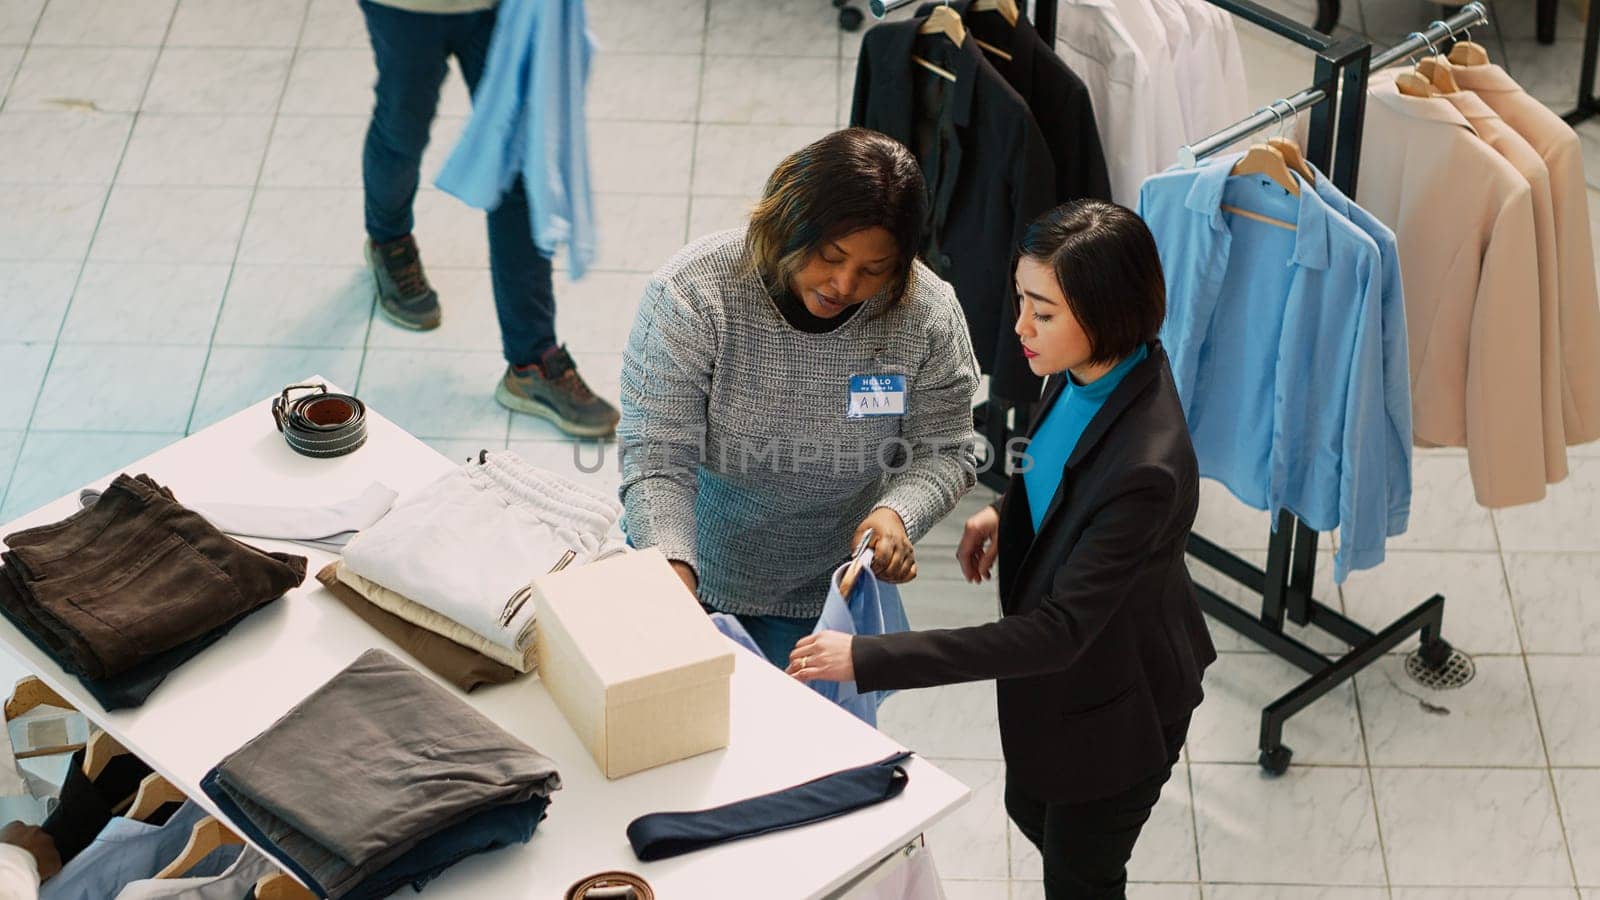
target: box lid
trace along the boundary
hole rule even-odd
[[[537,577],[534,582],[540,624],[557,621],[603,685],[609,702],[629,702],[730,675],[735,664],[732,650],[659,550],[651,548]]]

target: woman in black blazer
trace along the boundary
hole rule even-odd
[[[1185,564],[1185,548],[1197,507],[1197,464],[1167,359],[1156,337],[1165,312],[1165,288],[1156,246],[1142,220],[1124,208],[1099,201],[1076,201],[1049,212],[1027,228],[1015,270],[1020,306],[1016,330],[1035,373],[1049,377],[1027,450],[1028,472],[1015,471],[1001,501],[968,519],[957,555],[968,581],[987,580],[998,556],[1002,618],[976,627],[857,637],[826,631],[798,642],[788,671],[801,680],[856,681],[859,690],[904,689],[988,679],[997,681],[999,722],[1006,763],[1006,806],[1011,817],[1043,854],[1046,895],[1050,900],[1123,897],[1128,860],[1184,742],[1191,713],[1202,700],[1201,675],[1216,655]]]

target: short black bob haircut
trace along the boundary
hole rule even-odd
[[[1157,337],[1165,316],[1165,284],[1160,258],[1153,236],[1141,218],[1124,207],[1100,200],[1078,200],[1055,207],[1030,223],[1021,240],[1017,255],[1051,267],[1069,308],[1089,338],[1092,354],[1088,364],[1110,364],[1122,359]]]

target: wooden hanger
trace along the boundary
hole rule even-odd
[[[1245,175],[1264,174],[1295,197],[1300,195],[1299,183],[1289,169],[1284,156],[1280,151],[1269,144],[1256,144],[1251,147],[1231,170],[1230,175]]]
[[[129,751],[107,733],[97,729],[91,736],[84,755],[82,767],[83,773],[92,781],[98,778],[112,760],[120,756],[128,755]]]
[[[316,895],[293,878],[285,873],[275,873],[264,876],[255,883],[254,892],[255,900],[316,900]]]
[[[968,8],[970,13],[991,11],[998,12],[1007,22],[1011,27],[1015,27],[1020,14],[1015,0],[976,0]],[[1014,58],[1011,53],[1001,48],[986,42],[974,36],[975,44],[985,51],[1004,60],[1010,61]]]
[[[1019,18],[1020,12],[1015,0],[975,0],[968,9],[973,12],[997,11],[1011,26],[1015,26]]]
[[[1415,53],[1410,56],[1415,68],[1411,70],[1402,71],[1395,79],[1396,89],[1403,95],[1429,99],[1437,95],[1432,78],[1432,64],[1425,69],[1424,64],[1438,53],[1432,41],[1423,32],[1413,32],[1407,37],[1419,40],[1427,46],[1428,54],[1422,62],[1418,62]]]
[[[155,875],[155,879],[168,879],[181,877],[214,851],[224,846],[235,845],[242,846],[245,842],[213,816],[207,816],[195,823],[188,842],[177,858]]]
[[[1268,145],[1279,152],[1283,158],[1286,166],[1308,182],[1314,182],[1315,174],[1309,166],[1299,145],[1290,139],[1282,137],[1274,137],[1268,140]]]
[[[869,527],[863,534],[852,557],[851,561],[840,581],[840,593],[847,605],[850,595],[857,580],[864,562],[865,551],[870,547],[875,531]]]
[[[1432,81],[1413,70],[1406,70],[1397,75],[1394,81],[1397,90],[1403,95],[1421,98],[1430,98],[1436,96],[1437,92],[1434,87]]]
[[[1011,53],[984,41],[974,36],[973,40],[979,48],[992,55],[1008,61],[1012,61],[1013,57]]]
[[[911,58],[914,63],[943,78],[951,82],[955,82],[958,80],[955,74],[917,55],[913,54]]]
[[[71,711],[76,711],[72,704],[35,676],[28,676],[16,683],[13,694],[5,704],[5,717],[7,721],[15,720],[42,706]],[[82,742],[58,745],[42,746],[14,754],[16,759],[29,759],[75,752],[86,747]]]
[[[966,29],[958,13],[946,3],[934,8],[918,30],[918,35],[927,35],[944,34],[957,47],[962,46],[966,36]]]
[[[1490,60],[1486,50],[1483,46],[1470,40],[1457,42],[1452,48],[1448,56],[1449,61],[1454,65],[1466,67],[1485,65],[1489,64]]]
[[[1300,193],[1299,185],[1280,151],[1268,144],[1254,144],[1232,169],[1229,175],[1266,175],[1295,197]],[[1224,203],[1220,208],[1224,211],[1288,230],[1298,230],[1295,224],[1267,216]]]
[[[966,36],[966,30],[958,14],[946,4],[936,7],[918,29],[918,35],[933,35],[944,34],[957,48],[962,45]],[[953,83],[959,80],[954,73],[914,54],[910,57],[915,64]]]
[[[11,697],[6,703],[4,708],[6,721],[11,721],[41,706],[50,706],[75,712],[75,707],[52,688],[35,676],[31,675],[17,682]]]
[[[1422,60],[1416,65],[1416,73],[1430,82],[1437,92],[1447,94],[1456,92],[1460,90],[1450,69],[1450,65],[1444,56],[1433,56]]]
[[[188,797],[162,776],[156,773],[151,773],[142,780],[137,793],[127,814],[128,818],[144,822],[162,806],[171,802],[183,803]]]
[[[1276,150],[1283,159],[1286,166],[1310,183],[1314,183],[1315,177],[1306,160],[1300,147],[1295,141],[1283,136],[1284,118],[1276,111],[1277,102],[1283,102],[1291,114],[1296,112],[1293,106],[1285,101],[1276,101],[1267,108],[1278,117],[1279,135],[1269,139],[1266,143],[1269,149]]]

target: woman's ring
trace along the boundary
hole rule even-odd
[[[807,668],[809,657],[808,655],[803,655],[800,660],[800,669],[803,670]]]

